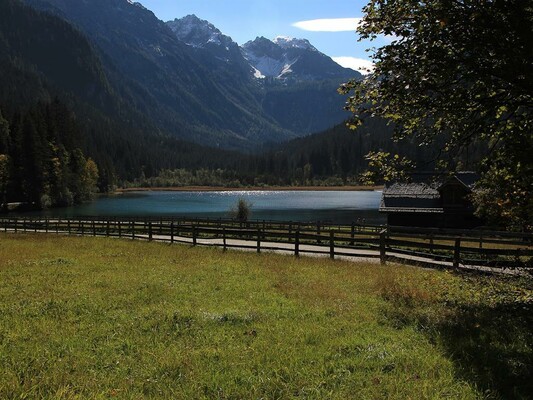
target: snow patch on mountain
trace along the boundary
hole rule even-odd
[[[292,63],[290,64],[285,64],[282,69],[280,75],[277,77],[282,78],[288,75],[293,72],[291,68],[292,67]]]
[[[272,41],[283,49],[287,50],[288,49],[300,49],[314,51],[319,51],[306,39],[298,39],[290,37],[282,36],[278,36]]]
[[[133,1],[134,0],[127,0],[129,4],[133,5],[142,9],[147,10],[141,3]]]
[[[247,59],[255,70],[259,72],[262,77],[280,77],[285,69],[286,70],[288,64],[286,60],[282,59],[275,59],[271,57],[265,56],[257,57],[252,53],[247,53]],[[253,75],[257,76],[256,74]]]
[[[298,39],[282,36],[278,36],[272,41],[262,37],[257,38],[244,44],[241,49],[244,56],[254,69],[260,72],[260,75],[284,80],[288,78],[301,79],[314,79],[314,73],[303,74],[295,72],[295,65],[303,58],[307,57],[306,54],[321,55],[321,53],[305,39]],[[303,67],[296,68],[301,71]]]
[[[267,77],[260,72],[262,71],[260,71],[254,67],[252,67],[253,71],[253,76],[258,79],[263,79]]]

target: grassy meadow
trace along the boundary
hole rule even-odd
[[[321,259],[250,253],[113,239],[1,234],[0,239],[0,399],[160,399],[433,399],[532,398],[533,386],[533,284],[526,280],[466,275],[394,265],[361,264]]]

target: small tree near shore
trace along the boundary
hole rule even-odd
[[[246,222],[250,217],[252,204],[243,198],[239,198],[236,204],[232,207],[231,212],[231,217],[241,222]]]

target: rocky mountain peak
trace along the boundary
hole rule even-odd
[[[285,50],[290,49],[298,49],[314,51],[319,51],[306,39],[300,39],[283,36],[277,36],[272,42],[276,44]]]
[[[207,45],[217,45],[226,46],[236,44],[230,37],[225,35],[211,23],[205,20],[200,19],[196,15],[192,14],[166,23],[169,28],[173,31],[177,38],[191,46],[198,47],[204,47]]]
[[[277,59],[281,58],[283,55],[283,50],[281,47],[270,40],[264,37],[257,37],[254,41],[249,41],[242,46],[243,52],[245,55],[245,57],[249,56],[253,58],[262,57],[269,57]]]
[[[244,56],[254,69],[256,78],[269,77],[285,81],[289,80],[304,81],[328,79],[332,78],[344,79],[358,73],[346,69],[337,64],[329,57],[319,51],[306,39],[297,39],[289,37],[279,36],[272,41],[263,37],[258,37],[253,41],[249,41],[241,47]]]

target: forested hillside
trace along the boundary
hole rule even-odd
[[[447,154],[443,148],[443,142],[427,146],[421,145],[413,140],[392,141],[393,127],[382,119],[368,118],[366,124],[354,131],[350,129],[343,123],[328,130],[267,148],[255,154],[226,159],[217,169],[202,168],[190,170],[182,169],[164,170],[152,177],[146,176],[129,183],[138,186],[227,185],[231,186],[246,185],[323,185],[332,186],[362,183],[360,175],[368,169],[367,155],[371,152],[380,151],[407,158],[414,161],[414,168],[418,170],[430,170],[436,167],[443,161],[448,161],[460,169],[476,169],[486,144],[474,143],[466,148],[459,157]]]
[[[150,11],[138,4],[133,4],[125,0],[95,0],[83,2],[58,0],[25,0],[32,6],[52,12],[79,27],[101,55],[102,63],[119,90],[157,129],[161,129],[178,138],[214,147],[231,148],[250,148],[261,142],[286,140],[296,136],[279,126],[262,113],[255,88],[246,78],[227,68],[211,69],[218,60],[209,54],[196,51],[177,39],[172,31]]]
[[[154,127],[121,92],[122,87],[111,84],[96,52],[82,34],[62,19],[36,11],[15,0],[0,1],[0,111],[2,115],[3,139],[0,154],[4,155],[3,190],[9,201],[26,201],[39,203],[43,195],[51,195],[52,204],[63,204],[69,197],[63,189],[67,188],[73,195],[73,200],[78,201],[87,196],[76,196],[75,189],[64,181],[62,190],[52,188],[50,171],[46,171],[46,164],[57,157],[64,168],[70,168],[71,153],[80,151],[84,158],[93,158],[99,171],[98,188],[105,192],[120,180],[131,180],[143,174],[150,176],[163,168],[217,168],[230,157],[229,153],[178,140]]]
[[[8,202],[23,202],[44,208],[76,204],[90,199],[97,190],[97,183],[99,175],[96,163],[90,158],[86,158],[80,147],[80,131],[68,109],[58,101],[46,104],[40,103],[22,112],[16,112],[10,124],[0,113],[0,202],[5,208]]]

